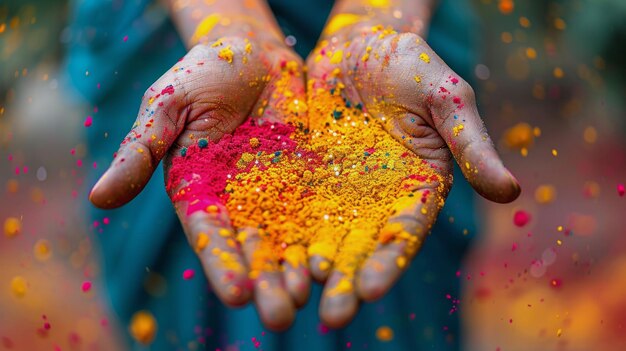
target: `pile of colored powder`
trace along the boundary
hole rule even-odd
[[[320,86],[320,82],[310,81],[307,107],[301,100],[284,103],[281,110],[286,116],[284,123],[251,117],[233,133],[216,142],[199,143],[183,151],[183,156],[174,158],[169,176],[169,189],[181,189],[173,199],[189,201],[191,211],[204,210],[210,212],[217,201],[226,207],[234,227],[257,229],[262,242],[251,262],[251,276],[261,270],[278,269],[273,258],[277,257],[295,266],[305,262],[308,256],[317,255],[334,262],[334,267],[351,278],[361,262],[373,252],[378,242],[407,241],[407,255],[420,246],[417,237],[405,231],[401,224],[383,227],[392,214],[425,198],[414,199],[414,192],[429,182],[444,183],[430,165],[412,153],[390,135],[379,121],[369,116],[360,103],[348,100],[340,85],[329,89]],[[293,111],[294,102],[307,112],[305,117]],[[351,285],[339,284],[343,290],[352,289]],[[245,231],[237,240],[246,241]],[[279,83],[276,90],[288,85]],[[184,188],[177,182],[185,180]]]

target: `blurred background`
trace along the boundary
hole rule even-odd
[[[519,179],[523,189],[522,197],[510,205],[495,205],[479,199],[484,229],[458,275],[465,287],[458,306],[464,325],[464,344],[467,350],[625,350],[626,342],[626,170],[626,0],[519,1],[507,0],[472,0],[482,22],[483,56],[474,71],[479,107],[505,162]],[[86,188],[84,179],[89,167],[103,167],[90,161],[84,142],[85,122],[96,109],[75,97],[60,69],[69,35],[67,25],[69,4],[65,0],[3,0],[0,4],[0,223],[4,227],[0,240],[0,350],[118,350],[118,337],[128,326],[117,326],[102,291],[97,254],[92,238],[105,223],[87,223],[84,219]]]

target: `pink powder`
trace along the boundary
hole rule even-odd
[[[160,94],[163,95],[168,94],[170,95],[174,93],[175,91],[174,87],[171,85],[169,85],[163,89]]]
[[[82,284],[81,289],[83,292],[87,292],[91,289],[92,285],[93,284],[89,281],[84,281]]]
[[[184,194],[177,194],[173,197],[173,201],[188,201],[190,205],[187,213],[205,209],[208,205],[216,203],[225,203],[228,198],[228,194],[224,192],[228,179],[234,179],[236,175],[246,169],[239,170],[236,165],[243,153],[276,153],[289,155],[294,153],[297,148],[297,143],[288,137],[295,131],[295,126],[278,123],[265,122],[258,125],[256,120],[248,119],[245,123],[238,127],[232,135],[224,135],[218,142],[209,142],[206,147],[201,148],[196,144],[189,147],[186,152],[186,156],[173,158],[167,186],[167,191],[171,192],[178,188],[181,181],[185,180],[188,184]],[[259,142],[258,146],[254,147],[250,144],[250,138],[256,138]]]
[[[521,210],[515,212],[514,216],[513,221],[516,226],[521,227],[525,226],[530,220],[531,218],[530,214],[525,211]]]
[[[183,276],[182,274],[184,280],[188,280],[192,279],[195,275],[195,271],[192,269],[186,269],[185,271],[184,269]]]

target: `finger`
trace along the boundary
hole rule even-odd
[[[149,88],[144,95],[138,116],[131,130],[122,142],[119,149],[114,156],[114,160],[108,169],[93,188],[89,196],[90,200],[95,206],[106,209],[119,207],[133,199],[145,186],[151,177],[159,162],[184,128],[184,117],[179,110],[182,85],[174,80],[170,71],[169,71]]]
[[[178,215],[186,233],[190,244],[199,257],[205,273],[214,291],[221,301],[230,306],[241,306],[249,302],[252,296],[252,287],[248,276],[248,272],[243,254],[238,245],[226,210],[223,206],[213,203],[207,206],[205,210],[195,210],[190,213],[189,204],[179,201],[176,205]]]
[[[327,258],[319,255],[314,255],[309,257],[309,264],[311,272],[311,275],[316,282],[320,283],[324,283],[328,278],[330,274],[332,265],[332,259]]]
[[[238,235],[238,239],[242,244],[242,248],[250,269],[250,277],[252,281],[254,292],[254,300],[262,323],[271,330],[278,331],[285,330],[292,324],[295,317],[295,306],[282,278],[277,259],[277,255],[273,252],[271,243],[263,241],[259,234],[258,230],[251,228],[241,229]]]
[[[276,60],[277,64],[269,68],[271,70],[270,75],[274,77],[268,84],[266,91],[266,95],[259,99],[258,107],[252,110],[259,116],[263,116],[267,121],[286,123],[288,122],[296,124],[306,122],[306,115],[307,109],[303,67],[302,60],[298,57],[294,56],[292,52],[283,48],[271,46],[265,49],[270,50],[274,55],[279,55],[280,59]]]
[[[339,228],[324,225],[317,230],[317,234],[313,237],[307,250],[309,258],[309,266],[311,271],[311,275],[317,282],[322,283],[326,281],[330,273],[333,261],[338,249],[338,247],[346,233],[346,231],[340,228]]]
[[[358,298],[355,291],[355,277],[356,271],[366,257],[365,253],[369,252],[373,247],[375,243],[373,239],[376,230],[374,226],[369,226],[363,225],[359,227],[352,229],[345,237],[341,245],[341,249],[336,257],[332,272],[324,288],[321,299],[320,308],[320,317],[324,324],[333,328],[341,328],[348,324],[354,317],[358,309]]]
[[[283,280],[286,284],[287,290],[294,302],[296,308],[300,308],[304,306],[308,300],[311,288],[311,277],[306,258],[306,249],[301,245],[291,245],[286,248],[284,253],[283,272]]]
[[[355,316],[359,306],[359,301],[354,289],[354,276],[350,277],[338,271],[333,271],[327,281],[322,294],[319,310],[320,318],[324,325],[337,329],[342,328],[348,324]]]
[[[411,197],[407,196],[398,199],[394,205],[393,213],[390,217],[387,224],[382,228],[379,234],[377,247],[373,254],[365,260],[357,275],[357,288],[358,296],[365,301],[372,301],[380,298],[385,295],[401,275],[420,248],[427,234],[434,223],[444,198],[436,188],[420,189],[413,193]]]

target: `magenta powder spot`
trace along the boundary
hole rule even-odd
[[[233,134],[226,134],[218,142],[210,142],[206,147],[201,148],[196,144],[189,146],[184,157],[174,157],[168,175],[167,191],[171,193],[177,191],[182,181],[186,182],[185,193],[176,193],[173,197],[173,201],[185,201],[189,202],[188,214],[196,211],[205,209],[209,204],[224,203],[228,200],[228,194],[224,191],[228,180],[233,179],[239,173],[247,169],[237,169],[237,163],[243,153],[260,154],[265,154],[278,152],[290,154],[296,150],[298,144],[289,137],[296,128],[292,126],[280,123],[273,123],[267,122],[259,124],[254,119],[249,119],[235,130]],[[249,141],[255,137],[259,142],[253,146]],[[248,169],[254,166],[251,162]],[[262,164],[256,167],[264,167]]]
[[[174,87],[171,85],[169,85],[163,89],[160,94],[163,95],[168,94],[170,95],[174,93],[175,91]]]
[[[623,197],[626,191],[625,189],[625,185],[623,184],[618,184],[617,187],[618,196]]]
[[[189,280],[193,278],[195,274],[195,271],[192,269],[185,269],[183,273],[183,279],[185,280]]]
[[[330,330],[330,328],[325,325],[321,323],[318,326],[318,333],[322,335],[326,335]]]
[[[514,216],[513,221],[516,226],[521,227],[525,226],[530,220],[531,218],[530,214],[522,210],[519,210],[515,212]]]
[[[550,284],[552,287],[557,289],[561,287],[563,283],[561,279],[557,278],[553,278],[550,282]]]
[[[91,287],[92,287],[92,283],[89,281],[84,281],[82,284],[81,289],[83,292],[87,292],[90,291]]]
[[[92,124],[92,118],[91,116],[87,116],[87,117],[84,122],[84,126],[86,127],[90,127]]]

